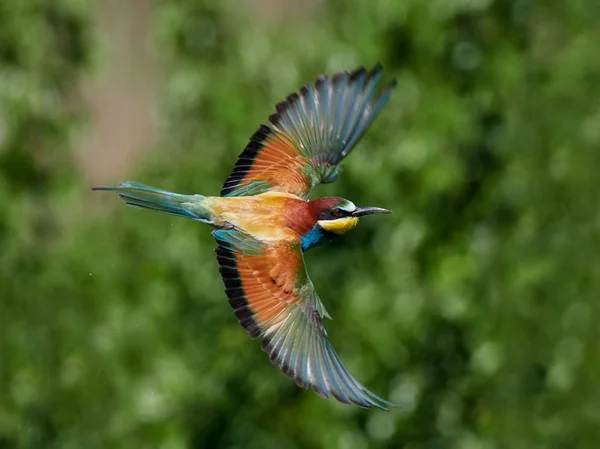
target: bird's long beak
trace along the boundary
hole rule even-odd
[[[351,214],[356,217],[374,214],[389,214],[393,212],[391,211],[386,209],[375,207],[357,207],[355,211]]]

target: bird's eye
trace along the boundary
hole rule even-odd
[[[343,215],[343,211],[341,209],[337,208],[333,210],[333,212],[334,216],[338,217],[342,217]]]

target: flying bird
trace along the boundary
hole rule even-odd
[[[341,162],[351,151],[387,103],[396,84],[395,80],[381,87],[382,69],[379,65],[368,71],[361,67],[354,71],[319,76],[314,85],[306,85],[276,106],[276,113],[269,117],[269,125],[263,125],[253,134],[218,196],[188,195],[174,193],[130,181],[124,182],[117,187],[98,187],[93,190],[115,191],[128,205],[155,210],[200,221],[216,228],[212,233],[217,243],[216,253],[226,293],[240,323],[253,338],[262,338],[262,348],[276,365],[302,388],[312,387],[316,393],[325,398],[332,396],[342,403],[384,409],[395,405],[371,392],[351,375],[332,346],[323,324],[323,318],[330,318],[309,277],[304,264],[303,253],[353,229],[361,216],[391,213],[386,209],[375,207],[359,207],[347,199],[332,197],[309,200],[310,191],[319,184],[333,182],[339,175]]]

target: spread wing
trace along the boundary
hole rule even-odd
[[[267,245],[237,230],[216,230],[213,234],[219,245],[216,252],[229,301],[242,325],[253,338],[262,337],[262,348],[269,356],[272,362],[281,368],[284,373],[294,379],[298,385],[304,388],[312,387],[319,395],[327,398],[331,395],[343,403],[352,403],[367,408],[375,407],[385,409],[393,404],[380,398],[362,385],[348,372],[329,340],[321,319],[327,314],[306,272],[299,242],[280,241]]]
[[[233,171],[225,183],[220,196],[242,196],[255,195],[269,190],[291,193],[306,199],[316,184],[332,182],[339,176],[338,164],[352,149],[386,104],[396,84],[394,80],[377,94],[382,74],[381,66],[377,66],[370,71],[360,68],[351,73],[345,72],[337,73],[330,78],[325,75],[319,77],[314,86],[304,85],[298,94],[290,95],[286,100],[276,106],[277,112],[269,117],[270,126],[263,125],[251,138],[249,143],[238,159]]]

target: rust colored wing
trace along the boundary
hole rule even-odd
[[[262,348],[269,356],[271,361],[278,366],[300,386],[304,388],[312,387],[318,394],[326,398],[332,396],[346,404],[352,403],[367,408],[375,407],[383,409],[393,405],[368,390],[351,375],[343,364],[328,338],[322,319],[327,314],[305,270],[300,242],[280,241],[266,245],[237,230],[219,230],[212,232],[219,245],[216,252],[229,301],[242,325],[253,338],[262,337]]]
[[[319,77],[314,86],[304,85],[299,93],[291,95],[283,102],[276,106],[277,112],[269,118],[270,126],[263,125],[251,138],[249,143],[238,159],[233,171],[225,183],[221,192],[221,196],[241,196],[256,195],[270,190],[291,193],[306,199],[317,184],[332,182],[339,176],[338,165],[352,149],[381,111],[388,101],[395,84],[395,80],[377,93],[382,74],[381,66],[377,66],[370,71],[360,68],[350,73],[346,72],[337,73],[330,78],[325,75]]]

